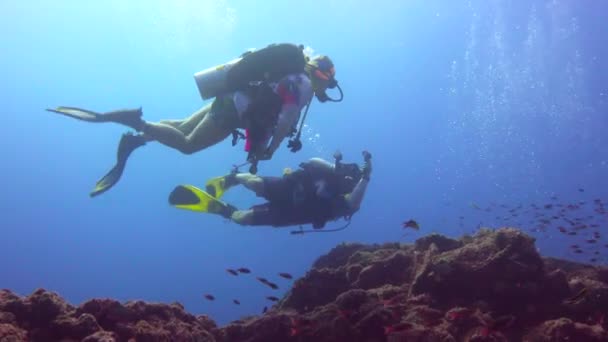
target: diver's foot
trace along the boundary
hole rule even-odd
[[[238,210],[235,206],[226,203],[222,203],[223,205],[217,212],[218,214],[227,219],[231,219],[233,213]]]
[[[131,153],[136,149],[146,144],[146,138],[141,134],[135,134],[128,132],[123,134],[120,140],[118,149],[117,154],[117,159],[119,162],[123,161],[125,162]]]
[[[236,177],[237,172],[232,172],[225,176],[213,178],[206,183],[205,191],[215,198],[221,198],[226,191],[238,183]]]
[[[142,108],[136,109],[119,110],[104,113],[101,115],[104,121],[108,122],[112,122],[121,124],[131,128],[137,131],[142,131],[145,125],[145,122],[142,118]]]

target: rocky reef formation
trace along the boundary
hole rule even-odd
[[[380,245],[342,244],[317,260],[307,274],[296,281],[288,294],[261,316],[247,317],[219,328],[209,317],[189,315],[180,304],[151,304],[138,301],[122,303],[109,299],[94,299],[75,307],[65,302],[57,294],[40,289],[26,297],[19,297],[7,290],[0,291],[0,341],[296,341],[608,341],[608,323],[605,318],[608,313],[608,269],[541,257],[535,248],[534,239],[516,229],[507,228],[494,231],[482,230],[474,236],[455,240],[438,235],[427,236],[410,245],[396,243]]]

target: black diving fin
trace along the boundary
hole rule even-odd
[[[54,109],[46,109],[47,111],[60,114],[69,117],[84,121],[97,123],[110,122],[119,123],[139,131],[143,128],[145,122],[142,119],[142,111],[141,107],[137,109],[129,109],[119,110],[103,113],[99,113],[84,109],[75,107],[69,107],[61,106]]]
[[[125,168],[128,158],[133,151],[139,147],[145,145],[146,140],[141,134],[133,134],[129,132],[122,135],[117,152],[117,161],[115,166],[97,182],[95,187],[90,194],[91,198],[97,196],[107,191],[115,185],[119,180]]]

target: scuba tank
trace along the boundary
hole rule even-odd
[[[303,46],[286,43],[279,44],[271,44],[264,48],[258,50],[250,49],[237,58],[225,64],[203,70],[194,74],[195,81],[202,99],[206,100],[231,91],[244,90],[251,86],[278,81],[288,74],[305,72],[306,58],[303,52]]]
[[[193,75],[200,94],[203,100],[213,98],[224,92],[227,86],[227,78],[228,72],[243,58],[237,58],[225,64],[209,68],[198,72]]]

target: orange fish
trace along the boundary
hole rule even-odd
[[[414,220],[411,219],[402,223],[402,228],[411,228],[415,230],[419,230],[419,224]]]

